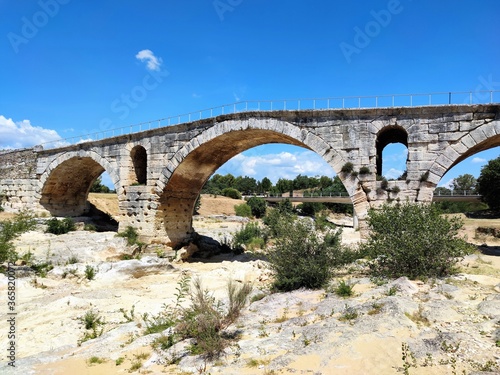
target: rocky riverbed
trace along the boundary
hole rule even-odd
[[[2,374],[107,374],[136,372],[140,373],[209,374],[395,374],[407,372],[411,374],[468,374],[499,369],[500,358],[500,258],[496,256],[497,247],[487,246],[482,248],[488,255],[477,253],[462,260],[460,273],[446,279],[415,281],[403,279],[385,281],[368,279],[362,261],[352,265],[339,274],[333,285],[342,279],[354,285],[355,296],[345,299],[325,290],[272,294],[267,291],[272,275],[265,261],[256,254],[223,254],[207,259],[193,259],[188,262],[172,262],[153,253],[144,255],[139,259],[119,260],[130,257],[132,251],[116,233],[79,231],[57,236],[45,233],[40,229],[22,235],[15,243],[20,254],[30,253],[39,262],[51,262],[56,266],[43,277],[20,270],[16,282],[16,369],[7,366],[7,310],[0,311],[0,358]],[[154,351],[150,344],[159,334],[144,335],[143,313],[154,315],[173,302],[179,280],[184,275],[199,277],[216,299],[226,300],[225,287],[229,279],[253,283],[255,300],[245,308],[239,320],[230,328],[238,337],[219,360],[208,362],[201,357],[188,355],[185,341],[165,351]],[[195,223],[200,233],[217,238],[228,237],[241,226],[241,220],[221,216],[200,218]],[[85,330],[81,318],[89,311],[99,314],[103,322],[101,336],[81,343]],[[0,277],[0,297],[7,301],[7,276]],[[344,242],[353,242],[357,234],[351,229],[345,229]],[[95,269],[95,277],[89,281],[85,275],[87,267]]]

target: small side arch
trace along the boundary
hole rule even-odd
[[[147,185],[147,176],[148,168],[147,153],[146,149],[141,145],[135,145],[130,152],[130,156],[132,165],[131,172],[129,177],[131,184]]]
[[[87,201],[88,194],[93,182],[105,171],[108,172],[115,187],[118,188],[119,184],[119,180],[118,175],[107,160],[101,157],[96,153],[92,151],[76,151],[62,154],[52,161],[40,178],[41,191],[40,196],[40,204],[54,216],[78,216],[86,213],[90,208]]]
[[[402,144],[408,149],[408,133],[403,127],[395,125],[396,126],[387,126],[383,128],[378,132],[376,140],[376,174],[382,176],[383,158],[383,151],[388,144],[394,143],[398,143]]]

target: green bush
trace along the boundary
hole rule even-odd
[[[360,168],[359,173],[361,175],[370,174],[370,169],[368,168],[370,167],[364,166]]]
[[[353,172],[354,168],[354,167],[353,163],[349,162],[347,162],[342,166],[341,171],[343,173],[349,173]]]
[[[350,297],[354,295],[353,285],[352,285],[344,280],[341,280],[334,290],[335,294],[341,297]]]
[[[316,289],[325,285],[331,277],[334,267],[340,265],[343,251],[340,242],[341,231],[330,232],[328,241],[324,241],[316,232],[312,222],[304,220],[298,220],[292,221],[284,219],[278,222],[278,227],[275,247],[269,250],[267,255],[271,266],[275,273],[273,288],[282,291],[291,291],[302,287]]]
[[[6,221],[0,223],[0,263],[7,261],[15,261],[18,257],[14,247],[11,242],[15,237],[23,233],[34,229],[36,225],[36,220],[33,213],[25,210],[18,213],[14,219]]]
[[[261,229],[257,223],[248,223],[238,231],[234,234],[233,241],[233,247],[238,247],[242,245],[247,245],[251,244],[258,245],[264,245],[267,239],[266,233]]]
[[[371,232],[368,240],[361,248],[372,260],[370,266],[371,272],[374,276],[391,277],[406,276],[413,279],[420,277],[438,277],[453,273],[458,258],[470,253],[475,249],[463,239],[458,237],[458,232],[463,223],[458,217],[443,217],[435,205],[429,205],[405,203],[406,204],[386,205],[382,206],[380,210],[373,210],[369,211],[368,224]]]
[[[252,217],[252,213],[251,208],[247,203],[241,203],[243,204],[236,205],[234,206],[235,212],[236,215],[238,216],[251,218]]]
[[[266,202],[263,198],[257,197],[251,197],[247,202],[247,203],[251,208],[251,214],[257,218],[260,218],[264,216],[266,212],[267,203]]]
[[[233,188],[226,188],[222,190],[222,195],[233,199],[242,199],[242,197],[241,193],[237,190]]]
[[[68,233],[68,232],[76,230],[75,224],[73,219],[71,218],[65,218],[62,220],[60,220],[56,218],[53,218],[47,221],[47,228],[46,232],[58,235]]]
[[[92,266],[88,265],[87,264],[84,272],[86,277],[89,281],[94,279],[96,274],[96,269]]]

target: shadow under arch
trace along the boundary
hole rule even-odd
[[[261,145],[273,143],[280,143],[300,146],[318,153],[334,170],[339,176],[351,196],[358,191],[358,184],[352,179],[343,179],[339,172],[344,161],[339,154],[320,138],[312,134],[304,135],[299,128],[288,124],[282,125],[282,133],[272,129],[250,128],[226,132],[223,124],[217,124],[194,139],[175,154],[171,160],[171,164],[163,170],[164,182],[159,181],[159,190],[165,184],[162,190],[158,191],[159,203],[155,220],[156,232],[165,234],[169,240],[170,246],[177,246],[189,241],[194,231],[192,227],[192,219],[195,202],[204,184],[217,169],[233,157],[246,150]]]
[[[90,189],[94,181],[105,171],[109,174],[115,187],[119,186],[118,176],[108,162],[93,152],[68,152],[60,156],[51,163],[41,177],[40,181],[42,185],[40,203],[52,216],[79,216],[88,213],[91,207],[87,200]]]

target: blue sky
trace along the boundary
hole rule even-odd
[[[439,0],[302,1],[236,0],[146,1],[130,0],[114,1],[50,0],[28,1],[0,0],[0,148],[21,147],[76,136],[218,106],[236,101],[460,91],[472,91],[476,97],[479,90],[500,90],[500,3],[496,0]],[[333,175],[333,171],[316,155],[303,149],[281,145],[265,145],[240,154],[221,168],[218,173],[246,174],[259,179],[267,175],[275,181],[280,177],[292,178],[299,173],[310,175]],[[445,184],[458,175],[469,172],[477,176],[487,160],[500,156],[499,147],[473,156],[450,171],[440,183]],[[385,175],[395,176],[404,169],[405,153],[395,146],[384,154]]]

